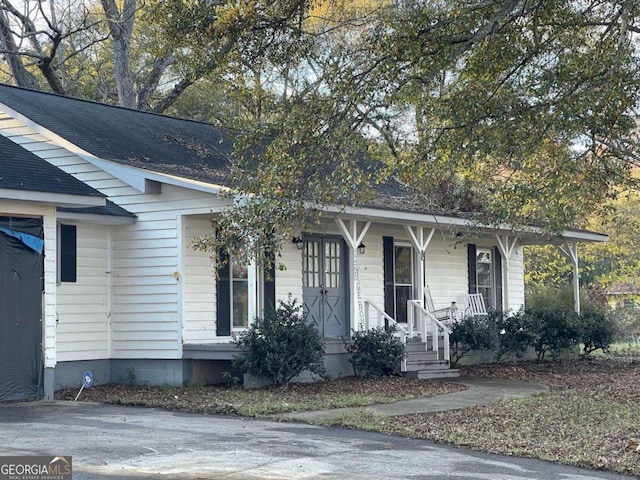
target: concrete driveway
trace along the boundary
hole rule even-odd
[[[75,480],[141,479],[146,478],[183,479],[462,479],[512,480],[527,479],[630,479],[618,475],[572,468],[541,461],[485,454],[437,445],[431,442],[332,428],[325,428],[296,423],[282,423],[230,417],[168,412],[160,410],[86,403],[54,402],[0,404],[0,455],[72,455]]]

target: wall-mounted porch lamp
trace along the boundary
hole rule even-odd
[[[361,243],[357,247],[359,254],[364,255],[366,252],[366,248],[365,244]]]
[[[294,236],[292,239],[292,243],[296,245],[296,247],[298,250],[302,250],[304,246],[304,243],[302,237],[298,236]]]

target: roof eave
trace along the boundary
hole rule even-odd
[[[418,224],[440,229],[456,228],[490,234],[506,234],[523,239],[523,243],[532,244],[538,243],[547,244],[560,241],[591,242],[605,242],[609,239],[605,234],[566,229],[557,235],[549,236],[540,227],[530,226],[524,226],[516,230],[506,225],[490,226],[484,226],[468,219],[434,214],[382,209],[378,209],[371,207],[350,207],[328,206],[323,208],[324,212],[335,214],[345,218],[373,220],[379,223],[410,225]]]
[[[88,213],[57,211],[57,219],[65,221],[84,222],[93,224],[108,225],[128,225],[136,223],[136,217],[134,216],[105,215]]]
[[[0,189],[0,199],[35,202],[67,207],[93,207],[106,205],[106,199],[102,196],[78,195],[59,193],[9,189]]]

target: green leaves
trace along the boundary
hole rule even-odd
[[[233,364],[247,373],[267,379],[274,386],[287,385],[295,377],[306,371],[322,376],[325,374],[323,361],[324,357],[324,345],[322,336],[313,324],[307,322],[300,305],[297,305],[296,300],[289,298],[288,302],[280,302],[277,309],[267,310],[263,319],[256,319],[253,325],[233,342],[240,348],[241,353],[234,358]]]
[[[237,190],[271,211],[273,224],[282,226],[304,217],[304,209],[336,205],[364,205],[376,197],[372,187],[399,179],[409,195],[418,198],[422,208],[438,213],[465,216],[487,225],[538,225],[550,233],[584,225],[588,215],[601,209],[616,193],[616,185],[631,185],[632,153],[636,145],[634,124],[640,92],[640,57],[633,35],[640,6],[635,2],[570,1],[526,2],[398,2],[392,6],[382,2],[357,14],[328,16],[325,22],[312,19],[308,5],[290,0],[252,13],[252,2],[230,2],[247,21],[244,26],[257,37],[238,41],[235,57],[246,73],[257,64],[263,75],[246,84],[247,92],[270,100],[245,118],[233,173]]]
[[[354,331],[350,339],[345,340],[345,349],[351,356],[350,360],[357,378],[364,379],[379,378],[397,371],[406,354],[405,344],[394,334],[395,329],[387,329],[382,326],[364,331]]]

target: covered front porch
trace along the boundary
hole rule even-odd
[[[449,375],[449,337],[451,323],[469,313],[479,313],[471,298],[480,298],[483,309],[493,308],[504,311],[516,311],[524,306],[524,275],[522,246],[528,243],[547,243],[537,231],[518,232],[478,227],[463,219],[376,209],[328,211],[312,231],[300,229],[284,246],[277,259],[280,266],[269,280],[258,265],[233,267],[216,279],[208,253],[196,252],[189,248],[190,239],[210,229],[210,217],[184,217],[184,267],[181,279],[183,292],[183,358],[231,359],[229,347],[233,336],[249,326],[264,310],[265,306],[295,297],[328,341],[328,356],[346,356],[341,342],[355,330],[394,325],[411,354],[400,368],[403,372],[420,376],[422,371],[437,369],[442,375]],[[577,263],[577,244],[581,241],[602,241],[605,236],[583,232],[569,232],[553,241]],[[351,372],[347,360],[336,370],[340,376]]]

